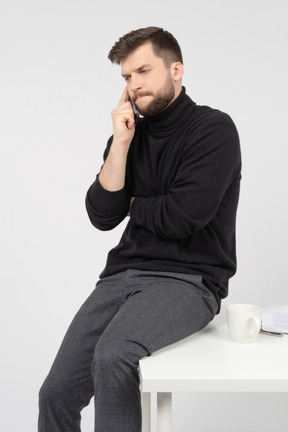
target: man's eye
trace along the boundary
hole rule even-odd
[[[131,76],[128,76],[124,77],[125,82],[126,81],[129,81],[130,77]]]

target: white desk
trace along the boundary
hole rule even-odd
[[[255,342],[248,344],[234,343],[229,336],[226,318],[226,308],[222,305],[222,311],[205,329],[181,341],[167,347],[140,361],[140,371],[143,412],[142,432],[150,432],[150,393],[157,392],[157,418],[158,432],[172,432],[171,414],[172,408],[172,392],[288,392],[288,369],[287,365],[288,351],[288,335],[277,337],[259,334]]]

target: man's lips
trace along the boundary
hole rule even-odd
[[[148,96],[152,96],[152,94],[150,93],[138,93],[136,96],[135,102],[136,101],[144,97]]]

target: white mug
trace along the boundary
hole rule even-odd
[[[258,306],[249,304],[234,304],[227,306],[227,316],[228,326],[231,338],[236,342],[245,343],[249,343],[255,341],[259,332],[261,328],[262,308]]]

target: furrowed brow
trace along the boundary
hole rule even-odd
[[[148,68],[151,68],[151,65],[148,64],[144,64],[135,69],[135,72],[142,72],[140,71],[144,70]],[[129,77],[131,75],[129,74],[121,74],[124,79]]]
[[[139,72],[140,71],[151,67],[152,66],[148,64],[144,64],[142,65],[136,69],[136,72]]]

